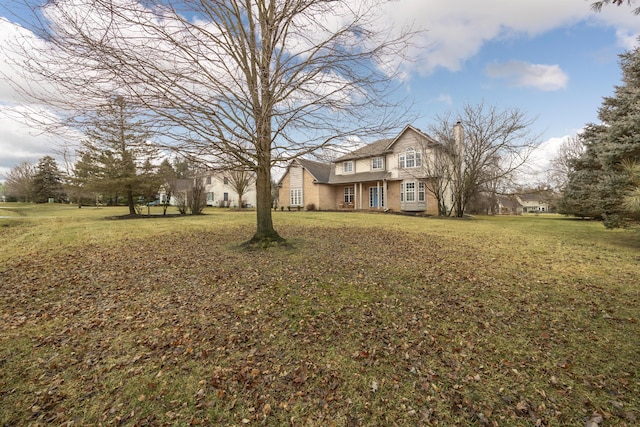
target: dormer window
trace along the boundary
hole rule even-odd
[[[353,173],[353,162],[351,161],[346,161],[344,162],[343,163],[343,173],[346,174]]]
[[[372,160],[372,170],[379,170],[383,169],[383,158],[381,157],[374,157]]]
[[[407,168],[411,168],[420,167],[422,164],[422,154],[420,151],[416,151],[414,148],[410,147],[405,152],[400,154],[399,159],[399,167],[402,169]]]

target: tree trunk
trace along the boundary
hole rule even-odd
[[[278,243],[286,241],[274,229],[272,220],[271,201],[271,175],[270,168],[265,165],[259,165],[257,169],[256,192],[256,200],[257,228],[256,232],[248,244],[253,245],[267,245],[270,243]]]
[[[132,215],[136,215],[135,203],[133,195],[133,191],[128,187],[126,191],[127,200],[127,204],[129,209],[129,214]]]

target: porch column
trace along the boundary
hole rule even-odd
[[[353,202],[354,210],[356,209],[357,205],[358,187],[357,183],[354,183],[354,193]]]
[[[360,209],[363,209],[363,187],[362,183],[359,183],[360,189]]]
[[[382,208],[385,209],[387,208],[387,191],[388,193],[387,186],[387,180],[383,180],[383,201]]]

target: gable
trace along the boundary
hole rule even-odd
[[[438,142],[422,131],[408,124],[399,134],[399,135],[390,142],[387,149],[394,152],[403,151],[409,147],[425,146],[428,145],[441,146]]]
[[[312,161],[306,159],[300,158],[292,161],[283,175],[279,180],[278,185],[281,185],[286,178],[295,182],[302,182],[303,170],[307,170],[313,178],[315,182],[322,183],[328,183],[331,169],[331,164]]]

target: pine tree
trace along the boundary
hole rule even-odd
[[[574,165],[574,170],[570,173],[569,180],[562,205],[562,212],[580,216],[590,216],[603,218],[607,227],[616,227],[622,225],[624,218],[639,214],[626,208],[625,199],[634,186],[632,177],[625,168],[625,164],[640,161],[640,49],[635,49],[621,55],[622,84],[615,87],[613,96],[605,97],[598,116],[602,123],[598,125],[589,124],[583,137],[587,150]]]
[[[57,202],[62,201],[64,195],[62,175],[54,158],[50,156],[46,156],[40,159],[36,167],[36,172],[33,178],[33,190],[36,203],[44,203],[51,199]]]
[[[115,97],[99,111],[97,116],[89,125],[86,133],[87,139],[83,142],[81,163],[76,165],[77,182],[88,190],[96,193],[117,205],[123,197],[131,215],[136,215],[136,202],[138,198],[144,198],[151,192],[148,173],[144,169],[145,164],[150,165],[151,160],[155,157],[155,149],[146,142],[149,137],[146,124],[136,118],[136,113],[122,97]]]

